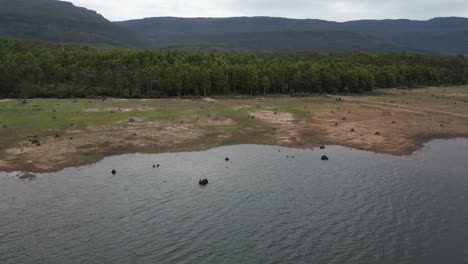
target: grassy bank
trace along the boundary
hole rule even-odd
[[[426,139],[443,137],[468,136],[468,87],[448,87],[407,90],[382,90],[371,96],[342,96],[340,100],[333,97],[318,96],[305,98],[275,97],[256,98],[250,97],[187,99],[153,99],[149,100],[127,99],[110,99],[106,100],[88,99],[46,99],[28,100],[25,105],[19,100],[0,100],[0,170],[54,171],[70,166],[86,164],[96,161],[108,155],[138,152],[152,153],[174,151],[199,150],[222,145],[249,143],[268,144],[296,147],[313,147],[323,144],[337,144],[394,154],[405,154],[417,150]]]

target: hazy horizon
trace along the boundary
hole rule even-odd
[[[386,1],[385,3],[379,3],[369,0],[363,0],[358,3],[348,0],[337,1],[293,0],[285,2],[280,0],[252,0],[248,1],[234,0],[202,0],[191,3],[179,0],[170,1],[166,0],[117,0],[110,2],[98,2],[94,0],[68,0],[76,5],[97,11],[111,21],[121,21],[154,17],[184,17],[188,18],[209,17],[215,18],[230,17],[282,17],[294,19],[316,19],[341,22],[356,20],[381,19],[400,19],[427,20],[437,17],[468,17],[468,3],[463,0],[435,1],[428,1],[416,0],[411,2],[399,0]]]

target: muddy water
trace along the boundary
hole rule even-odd
[[[332,145],[324,150],[299,150],[268,146],[246,145],[217,148],[204,152],[148,155],[127,155],[111,157],[91,166],[67,169],[61,172],[20,179],[13,174],[0,173],[0,263],[279,263],[468,263],[468,139],[431,141],[425,148],[411,156],[397,157],[360,151]],[[198,178],[209,178],[209,184],[203,188],[198,185]],[[321,155],[329,155],[330,161],[320,161]],[[117,171],[116,176],[109,173],[114,167]],[[161,167],[153,169],[151,165],[160,163]]]

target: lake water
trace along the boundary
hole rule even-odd
[[[0,173],[0,264],[37,263],[316,263],[422,263],[468,263],[468,139],[432,140],[425,148],[410,156],[398,157],[356,150],[338,146],[329,146],[324,150],[301,150],[269,146],[247,145],[222,147],[203,152],[146,155],[138,154],[110,157],[93,165],[69,169],[56,173],[38,175],[35,180],[20,180],[14,174]],[[204,187],[198,186],[198,179],[207,177],[210,183]],[[330,161],[320,161],[321,155],[329,155]],[[161,167],[153,170],[152,165],[160,163]],[[114,167],[117,171],[116,176],[109,173]]]

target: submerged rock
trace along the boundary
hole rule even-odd
[[[23,180],[29,180],[27,181],[35,180],[37,178],[36,175],[29,173],[22,173],[24,174],[19,174],[18,177],[18,179]]]

